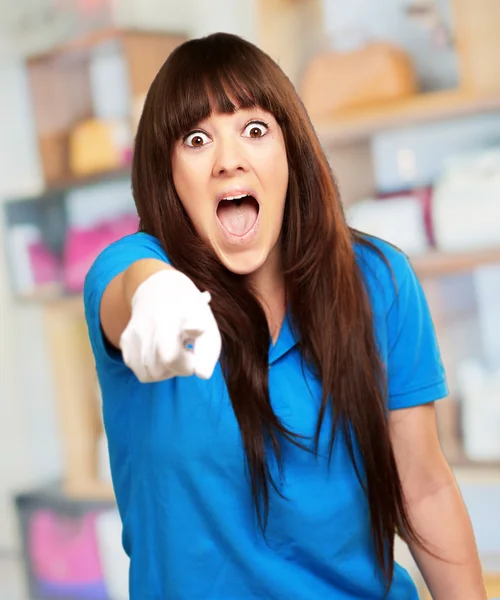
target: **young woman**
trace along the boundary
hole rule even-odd
[[[218,34],[185,43],[169,57],[150,88],[137,134],[132,178],[141,231],[114,244],[102,253],[87,276],[85,291],[86,316],[104,402],[104,414],[116,496],[123,523],[123,544],[131,559],[130,600],[279,600],[416,599],[418,591],[406,572],[392,560],[396,531],[407,541],[435,600],[477,600],[486,598],[471,525],[452,474],[439,448],[433,402],[447,394],[443,369],[425,298],[405,256],[388,244],[353,231],[346,224],[333,176],[304,108],[281,68],[256,47],[232,35]]]

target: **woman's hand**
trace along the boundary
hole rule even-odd
[[[143,383],[163,380],[178,376],[189,376],[194,374],[204,379],[210,378],[219,359],[221,348],[221,339],[218,327],[209,304],[211,298],[208,292],[200,292],[189,278],[180,272],[173,269],[157,271],[140,284],[134,292],[131,303],[131,317],[120,338],[120,346],[125,363]]]

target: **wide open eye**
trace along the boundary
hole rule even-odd
[[[211,141],[207,134],[201,131],[194,131],[184,136],[184,144],[190,147],[195,148],[201,147]]]
[[[244,136],[249,137],[255,139],[262,137],[267,133],[268,129],[268,125],[262,121],[253,121],[247,124],[244,130]]]

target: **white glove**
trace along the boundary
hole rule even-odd
[[[211,298],[208,292],[201,293],[190,279],[179,271],[169,269],[157,272],[148,278],[137,288],[132,299],[132,316],[120,339],[120,346],[125,364],[132,370],[140,381],[144,383],[163,380],[178,376],[189,376],[194,374],[203,379],[210,379],[221,353],[221,336],[215,319],[209,305]]]

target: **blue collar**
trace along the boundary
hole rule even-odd
[[[287,314],[284,319],[278,338],[274,345],[270,340],[269,357],[269,365],[273,364],[293,348],[296,346],[299,340],[298,332],[294,328],[290,321],[288,314]]]

